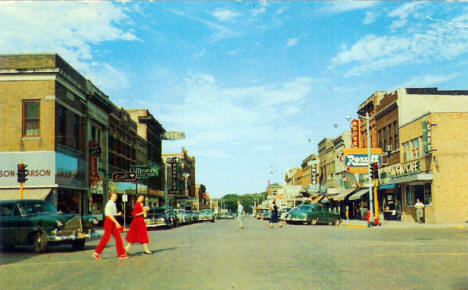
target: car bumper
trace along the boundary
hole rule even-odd
[[[201,217],[200,216],[199,221],[210,221],[214,219],[213,217]]]
[[[83,239],[94,240],[101,238],[101,234],[100,234],[96,232],[80,233],[78,233],[80,232],[68,235],[61,235],[54,233],[51,234],[47,236],[48,243],[49,242],[58,242],[71,241]]]
[[[163,218],[159,218],[157,219],[149,219],[145,220],[146,225],[148,228],[161,227],[168,226],[171,224],[168,222]]]
[[[286,220],[291,221],[307,221],[307,218],[306,217],[300,218],[302,217],[295,217],[293,218],[289,218]]]

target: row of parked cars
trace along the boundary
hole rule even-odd
[[[200,211],[194,211],[182,209],[174,209],[169,206],[162,206],[158,207],[152,207],[145,216],[145,222],[148,229],[161,227],[170,228],[193,223],[209,221],[213,223],[215,222],[215,215],[211,209],[207,209]]]
[[[325,205],[314,203],[316,204],[302,204],[293,208],[282,208],[278,213],[279,219],[285,221],[289,224],[318,224],[320,223],[327,224],[339,225],[341,222],[341,217],[337,212],[331,211],[329,207],[323,206]],[[257,215],[257,220],[262,218],[268,220],[271,218],[271,212],[267,209],[261,209]]]

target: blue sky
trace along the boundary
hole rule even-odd
[[[97,85],[118,105],[128,108],[148,108],[167,130],[185,131],[187,139],[179,141],[164,141],[163,152],[180,152],[182,145],[197,159],[196,182],[205,184],[212,196],[221,196],[227,193],[250,193],[264,191],[268,180],[282,182],[286,169],[298,166],[305,157],[317,151],[317,143],[325,137],[336,137],[349,127],[346,115],[355,116],[358,105],[375,91],[395,89],[399,87],[420,87],[435,86],[441,89],[467,89],[468,7],[466,3],[448,2],[355,2],[291,1],[181,2],[47,2],[0,2],[0,53],[56,52]]]

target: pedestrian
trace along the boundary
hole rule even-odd
[[[128,243],[124,250],[128,253],[133,243],[138,243],[143,244],[145,254],[153,254],[148,248],[149,239],[144,217],[148,210],[148,208],[143,206],[144,199],[144,195],[139,195],[135,204],[132,211],[132,216],[133,218],[131,223],[127,234],[125,239]]]
[[[242,229],[244,228],[243,223],[243,219],[244,209],[242,204],[239,200],[238,202],[238,206],[237,211],[238,215],[237,217],[239,225],[239,228]]]
[[[126,254],[123,246],[123,242],[120,234],[124,229],[115,218],[115,216],[120,216],[123,214],[121,212],[117,212],[116,203],[117,197],[118,197],[116,193],[111,193],[110,198],[105,207],[105,211],[104,232],[103,236],[98,245],[93,253],[92,257],[100,261],[101,257],[101,254],[107,244],[109,240],[111,235],[114,237],[118,259],[125,259],[129,257]]]
[[[271,210],[271,216],[269,225],[271,229],[272,227],[273,229],[273,225],[279,222],[279,224],[280,229],[282,226],[281,221],[280,223],[278,217],[278,208],[275,201],[273,201],[273,204]]]
[[[420,200],[421,199],[417,199],[417,201],[415,205],[414,206],[416,209],[416,219],[418,223],[422,223],[422,221],[424,214],[423,210],[425,206],[424,205]]]

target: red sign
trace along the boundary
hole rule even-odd
[[[360,136],[360,120],[358,119],[353,119],[351,123],[351,137],[352,147],[355,148],[359,148],[360,146],[359,142]]]
[[[89,156],[88,169],[88,177],[89,185],[92,186],[96,183],[100,181],[101,181],[101,177],[98,173],[97,168],[97,157],[95,156]]]

